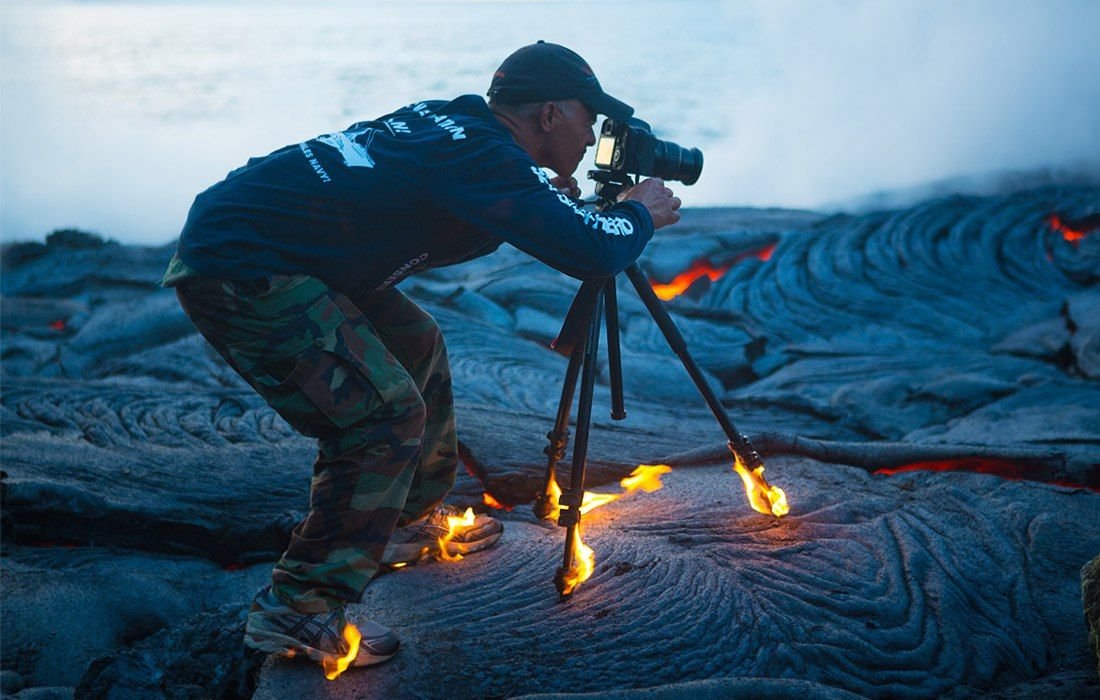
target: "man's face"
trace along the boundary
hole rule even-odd
[[[554,102],[556,112],[553,119],[551,128],[546,134],[545,148],[546,164],[559,175],[567,177],[572,175],[585,155],[587,148],[595,145],[596,139],[593,127],[596,121],[596,117],[583,102],[574,99]]]

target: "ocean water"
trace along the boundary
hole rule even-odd
[[[704,150],[706,163],[698,185],[680,189],[686,206],[725,205],[816,207],[878,191],[992,171],[1100,164],[1100,56],[1092,33],[1100,23],[1100,3],[1087,0],[924,2],[913,0],[823,0],[819,2],[689,0],[573,1],[233,2],[190,1],[104,2],[5,0],[0,12],[0,235],[4,240],[39,239],[51,229],[70,226],[93,230],[125,242],[163,243],[175,237],[194,195],[252,156],[375,116],[412,101],[484,92],[494,68],[513,49],[541,38],[571,46],[590,62],[608,92],[632,104],[661,137]]]

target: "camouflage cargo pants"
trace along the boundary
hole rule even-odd
[[[395,289],[351,299],[308,275],[289,275],[237,282],[200,278],[176,288],[185,313],[224,359],[296,430],[319,441],[311,488],[309,515],[294,529],[290,544],[273,571],[273,587],[280,598],[305,614],[322,611],[356,600],[374,573],[394,526],[412,521],[441,503],[454,484],[457,450],[449,366],[441,333],[433,318]]]

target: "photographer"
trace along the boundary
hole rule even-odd
[[[594,138],[596,114],[626,120],[634,110],[604,93],[588,65],[569,49],[540,41],[508,56],[492,78],[489,103],[476,96],[414,104],[384,116],[253,159],[196,197],[163,283],[175,287],[184,311],[219,354],[296,430],[319,441],[307,517],[295,528],[287,549],[273,570],[271,585],[258,592],[248,617],[245,645],[272,653],[304,653],[316,660],[343,654],[344,605],[357,600],[381,563],[412,562],[434,549],[456,509],[442,504],[455,480],[457,446],[449,369],[443,339],[433,319],[394,287],[406,276],[488,254],[505,241],[570,276],[584,279],[616,275],[636,259],[656,229],[678,221],[680,202],[659,178],[647,180],[621,194],[617,205],[598,213],[583,209],[569,196],[579,194],[572,176]],[[483,515],[447,545],[451,553],[469,553],[495,544],[504,529],[498,520]],[[355,666],[381,662],[398,651],[397,637],[380,625],[366,622]],[[548,179],[542,166],[558,174]]]

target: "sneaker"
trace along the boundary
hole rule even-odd
[[[282,603],[271,590],[268,585],[258,592],[247,617],[245,633],[245,647],[289,657],[302,653],[318,663],[347,655],[348,646],[342,635],[346,622],[344,609],[309,615],[300,613]],[[355,620],[362,637],[357,655],[351,663],[353,667],[368,666],[386,661],[398,651],[400,642],[390,630],[379,624],[369,621]]]
[[[419,520],[394,530],[382,556],[382,563],[390,565],[416,562],[426,556],[440,553],[439,540],[449,532],[447,517],[462,517],[464,511],[452,505],[441,505]],[[459,532],[450,540],[445,543],[448,556],[464,555],[490,547],[498,541],[503,531],[503,526],[500,521],[482,513],[476,517],[473,525]]]

